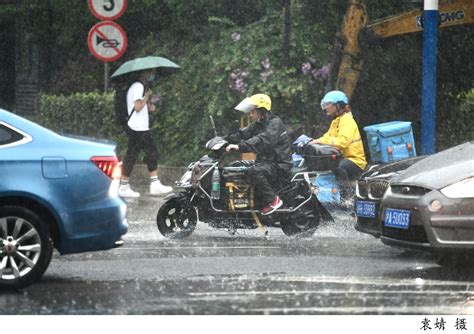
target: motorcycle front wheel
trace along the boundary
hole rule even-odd
[[[185,200],[178,198],[171,198],[160,207],[157,216],[157,225],[158,229],[163,236],[170,239],[180,239],[189,236],[195,229],[197,222],[197,216],[194,208]]]

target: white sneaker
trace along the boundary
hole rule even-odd
[[[173,189],[172,187],[163,185],[159,180],[157,181],[155,181],[150,184],[150,194],[153,195],[164,195],[171,192]]]
[[[132,190],[129,184],[125,184],[127,185],[120,185],[119,190],[119,195],[120,197],[129,198],[136,198],[140,196],[140,193],[136,192]]]

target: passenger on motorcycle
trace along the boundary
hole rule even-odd
[[[255,187],[256,195],[262,202],[266,204],[261,210],[262,214],[266,215],[270,214],[283,205],[283,201],[276,194],[272,186],[279,182],[283,178],[288,178],[292,163],[290,144],[290,140],[285,126],[280,118],[274,115],[271,111],[271,100],[269,96],[264,94],[256,94],[241,101],[235,108],[235,109],[245,113],[249,113],[252,122],[249,126],[239,129],[237,133],[230,135],[227,139],[231,144],[227,146],[226,152],[237,151],[247,153],[252,152],[256,154],[256,160],[254,165],[248,170],[247,175],[248,179]]]
[[[334,146],[340,150],[344,156],[335,172],[338,183],[340,187],[342,200],[349,200],[355,193],[350,181],[357,180],[367,165],[363,144],[359,130],[351,112],[346,94],[341,91],[329,91],[321,101],[321,108],[326,111],[327,115],[333,118],[328,131],[321,137],[313,140],[309,144],[324,144]]]

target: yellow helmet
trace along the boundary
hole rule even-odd
[[[235,108],[237,110],[247,113],[256,108],[262,108],[266,110],[266,111],[270,111],[271,109],[271,99],[268,95],[264,94],[256,94],[249,97],[248,97],[241,101]]]

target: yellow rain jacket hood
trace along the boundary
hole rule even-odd
[[[331,123],[329,129],[322,137],[318,138],[321,143],[331,145],[337,147],[342,153],[345,158],[353,162],[362,169],[365,169],[367,163],[360,133],[357,124],[354,119],[351,112],[347,112],[335,118]]]

